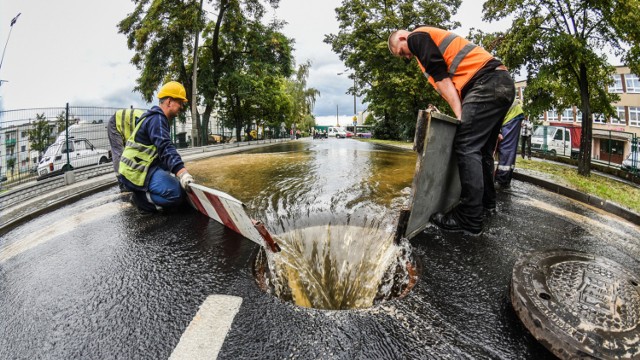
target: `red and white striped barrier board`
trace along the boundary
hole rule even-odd
[[[242,235],[246,238],[274,252],[279,252],[280,248],[270,235],[268,231],[261,222],[251,219],[246,212],[246,207],[242,202],[223,192],[197,184],[190,184],[191,191],[187,193],[190,204],[197,210],[203,214]]]

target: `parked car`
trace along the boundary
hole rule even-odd
[[[111,155],[109,150],[95,148],[86,138],[70,138],[68,142],[69,148],[67,151],[67,144],[64,139],[60,139],[48,147],[37,167],[38,180],[42,179],[62,173],[67,170],[67,152],[68,154],[69,164],[74,168],[106,163],[111,160]]]
[[[343,128],[339,127],[329,127],[327,130],[327,135],[330,137],[342,138],[346,138],[347,136],[346,132]]]
[[[635,151],[637,152],[631,152],[622,163],[621,168],[628,171],[634,171],[632,170],[638,171],[640,166],[640,151]]]

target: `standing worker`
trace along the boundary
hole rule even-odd
[[[189,184],[193,182],[193,178],[187,171],[181,158],[170,139],[170,123],[184,107],[187,101],[185,88],[179,82],[171,81],[162,86],[158,94],[159,105],[153,107],[142,115],[126,142],[125,148],[120,159],[119,170],[125,187],[132,191],[134,195],[134,200],[139,209],[148,212],[155,212],[177,207],[183,203]]]
[[[446,214],[440,212],[432,215],[431,221],[443,230],[467,232],[473,234],[481,234],[483,227],[483,208],[488,211],[495,211],[495,189],[493,183],[493,153],[502,121],[515,97],[515,88],[513,80],[503,64],[482,48],[449,31],[434,27],[420,26],[412,31],[398,30],[391,34],[388,41],[390,51],[394,55],[410,59],[415,56],[422,71],[441,96],[447,101],[456,117],[461,121],[454,139],[454,150],[457,156],[461,187],[460,203]]]
[[[122,109],[117,111],[109,120],[107,126],[107,130],[108,138],[111,148],[113,167],[121,189],[121,190],[125,190],[119,172],[119,165],[122,152],[123,152],[126,141],[130,136],[134,128],[136,123],[143,114],[145,110],[137,109]]]
[[[497,170],[495,176],[495,182],[502,190],[510,187],[511,180],[515,165],[518,143],[522,121],[524,117],[523,111],[520,100],[516,98],[504,119],[501,129],[501,139],[498,145],[498,151],[499,161]]]
[[[525,157],[525,150],[527,150],[528,159],[531,160],[531,141],[533,129],[533,125],[529,118],[525,116],[525,118],[521,125],[522,147],[521,151],[522,159],[526,158]]]

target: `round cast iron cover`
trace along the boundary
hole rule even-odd
[[[618,264],[605,258],[571,250],[553,250],[542,252],[535,252],[523,255],[514,266],[511,285],[511,299],[514,309],[525,326],[535,338],[557,356],[563,359],[590,358],[615,359],[640,359],[640,281],[638,277]]]

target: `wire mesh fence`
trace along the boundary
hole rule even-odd
[[[60,174],[68,170],[104,163],[111,161],[111,148],[107,133],[107,123],[117,110],[124,108],[109,107],[73,106],[38,108],[0,111],[0,190],[28,182],[42,179]],[[236,130],[223,127],[220,119],[210,119],[207,131],[208,135],[207,144],[235,141]],[[185,122],[173,121],[170,129],[173,142],[177,148],[192,147],[190,119]],[[289,133],[283,129],[256,128],[240,132],[244,134],[243,140],[289,137]]]
[[[66,106],[64,107],[40,108],[0,111],[0,177],[3,187],[8,187],[60,173],[65,169],[110,162],[110,146],[108,141],[106,128],[108,120],[118,108]]]

